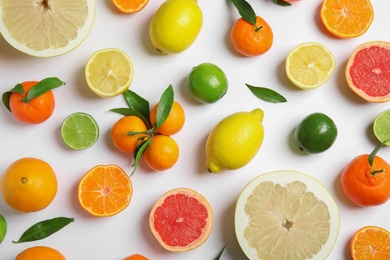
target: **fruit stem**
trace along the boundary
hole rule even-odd
[[[375,176],[377,173],[384,172],[384,169],[376,170],[373,169],[371,173],[372,176]]]
[[[255,32],[258,32],[261,28],[262,30],[263,26],[257,27],[255,24]]]
[[[127,133],[128,136],[140,134],[144,134],[148,136],[148,139],[151,139],[154,135],[158,134],[158,131],[154,128],[156,127],[153,127],[151,128],[146,131],[139,131],[141,132],[135,131],[131,131]]]

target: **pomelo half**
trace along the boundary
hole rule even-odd
[[[15,48],[22,52],[33,56],[42,57],[49,57],[58,56],[69,52],[81,44],[89,33],[93,25],[95,16],[96,0],[73,0],[69,1],[55,0],[28,0],[22,1],[0,0],[0,32],[6,41]]]
[[[347,63],[346,70],[346,80],[352,91],[365,100],[369,102],[373,102],[377,103],[382,102],[386,102],[390,100],[390,42],[378,41],[370,41],[372,42],[367,42],[360,45],[354,50]]]
[[[336,242],[339,231],[339,210],[333,198],[326,188],[317,180],[300,172],[284,170],[267,173],[260,175],[254,179],[244,188],[237,201],[235,213],[235,228],[237,239],[242,249],[249,259],[326,259],[331,252]]]
[[[200,193],[188,188],[177,188],[167,192],[160,197],[153,207],[150,213],[149,222],[152,233],[160,244],[167,250],[173,252],[185,252],[196,248],[203,244],[208,238],[212,228],[213,218],[212,210],[207,200]]]

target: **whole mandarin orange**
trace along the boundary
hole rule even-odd
[[[174,101],[170,112],[168,116],[162,125],[156,128],[156,129],[160,134],[167,135],[172,135],[180,131],[184,125],[185,121],[185,115],[184,110],[180,104],[178,102]],[[156,121],[156,117],[158,104],[154,105],[150,113],[150,120],[152,125],[155,125]]]
[[[113,144],[121,151],[127,153],[134,153],[135,150],[138,144],[142,143],[142,139],[146,140],[147,136],[146,132],[147,128],[146,124],[137,116],[125,116],[118,120],[113,126],[110,133]]]
[[[144,159],[147,165],[152,169],[158,171],[163,171],[168,169],[174,166],[178,159],[179,155],[179,148],[175,140],[168,136],[162,135],[157,135],[152,137],[151,142],[146,148],[143,154]]]

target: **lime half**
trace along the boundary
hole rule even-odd
[[[80,150],[85,149],[93,145],[97,140],[99,136],[99,128],[97,123],[94,118],[90,115],[85,113],[80,112],[76,112],[68,116],[63,122],[61,126],[61,132],[62,138],[65,144],[71,148],[76,150]]]
[[[373,124],[373,128],[374,134],[379,141],[382,142],[388,141],[384,144],[386,145],[390,145],[390,109],[387,109],[379,114],[375,119]]]

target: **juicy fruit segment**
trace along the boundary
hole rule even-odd
[[[151,41],[154,47],[160,52],[166,54],[179,53],[187,49],[193,44],[200,32],[203,22],[203,15],[201,10],[196,1],[192,0],[166,0],[158,9],[154,15],[151,22],[149,32]]]
[[[85,149],[92,146],[97,140],[99,136],[99,127],[97,123],[94,118],[90,115],[85,113],[77,112],[68,116],[63,122],[61,126],[61,135],[63,140],[65,144],[71,148],[76,150],[80,150]]]
[[[236,205],[235,216],[235,228],[238,241],[242,249],[249,259],[325,259],[331,252],[336,242],[339,231],[339,213],[336,203],[326,188],[318,181],[304,174],[293,171],[276,171],[260,175],[251,181],[244,189],[240,195]]]
[[[18,254],[15,259],[16,260],[26,260],[39,259],[62,260],[66,260],[66,259],[62,253],[61,253],[57,250],[53,248],[45,246],[35,246],[26,249]]]
[[[380,142],[384,142],[385,145],[390,145],[390,109],[387,109],[379,114],[375,119],[373,125],[373,130],[376,137]]]
[[[250,112],[237,112],[228,116],[219,122],[210,133],[206,142],[206,155],[207,159],[206,164],[209,171],[210,172],[216,173],[222,170],[233,170],[243,167],[251,161],[257,153],[261,146],[264,136],[264,132],[262,122],[264,114],[261,109],[257,108]]]
[[[187,86],[192,96],[197,100],[202,103],[214,103],[221,99],[225,95],[228,90],[228,80],[224,72],[217,65],[210,63],[202,63],[192,68],[190,73],[187,79]]]
[[[0,31],[6,41],[15,48],[22,52],[33,56],[44,57],[49,57],[61,55],[69,52],[82,43],[89,33],[93,25],[95,16],[95,6],[96,4],[94,0],[64,1],[39,1],[29,0],[21,2],[9,1],[4,0],[0,2]]]
[[[389,85],[390,77],[390,42],[376,41],[370,41],[372,42],[367,42],[360,45],[354,50],[347,63],[346,70],[346,78],[348,85],[352,91],[365,100],[369,102],[386,102],[390,100],[390,83]]]
[[[115,215],[124,210],[129,205],[131,198],[133,189],[132,188],[132,183],[129,176],[117,165],[109,164],[111,165],[98,165],[89,170],[81,179],[78,186],[78,200],[82,208],[92,215],[99,217],[106,217]]]
[[[200,193],[188,188],[177,188],[164,193],[154,205],[150,213],[149,220],[149,224],[152,232],[155,237],[162,246],[169,251],[174,252],[185,252],[196,248],[203,244],[207,239],[211,231],[213,222],[213,215],[212,210],[207,200]]]
[[[133,73],[134,71],[132,62],[128,55],[122,50],[115,48],[108,48],[96,51],[89,59],[85,68],[85,75],[88,86],[96,95],[106,98],[116,96],[122,94],[129,88],[133,78]]]
[[[126,0],[112,0],[113,3],[116,8],[120,11],[128,14],[135,13],[140,11],[146,6],[149,1],[150,0],[134,0],[130,1]]]
[[[351,240],[351,251],[352,259],[356,260],[361,259],[390,259],[390,249],[389,251],[390,243],[390,232],[383,228],[375,226],[365,226],[358,230],[354,235]]]
[[[373,20],[374,16],[374,11],[372,6],[370,0],[345,0],[341,1],[337,0],[324,0],[320,10],[320,14],[321,20],[326,29],[331,33],[336,36],[342,38],[349,38],[356,37],[360,36],[366,32],[370,26]]]
[[[295,131],[295,139],[298,145],[300,150],[310,154],[320,153],[328,149],[332,146],[336,139],[337,135],[337,128],[333,120],[326,115],[322,113],[312,113],[304,118],[297,127]]]
[[[6,220],[3,215],[0,214],[0,244],[2,243],[5,237],[7,230],[7,224]]]
[[[314,89],[324,84],[331,76],[334,70],[335,64],[334,56],[323,44],[315,42],[306,42],[308,43],[303,43],[297,46],[292,50],[291,50],[286,59],[285,69],[288,79],[296,86],[302,89]]]

